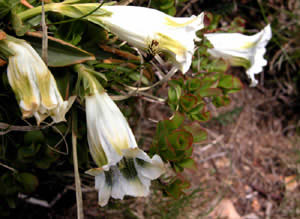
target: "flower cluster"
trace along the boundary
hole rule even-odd
[[[104,5],[94,13],[83,18],[89,21],[102,26],[123,40],[136,47],[154,54],[163,53],[172,61],[173,65],[184,73],[188,71],[190,67],[195,49],[195,41],[202,40],[197,37],[196,32],[204,28],[204,12],[197,16],[185,17],[173,17],[154,9],[142,7],[130,6]],[[263,57],[266,51],[265,47],[271,38],[272,34],[270,25],[267,25],[263,30],[253,36],[249,36],[238,33],[211,33],[203,35],[212,43],[213,48],[208,50],[211,55],[218,58],[222,58],[229,61],[234,66],[242,66],[247,69],[246,73],[252,81],[251,86],[257,85],[254,75],[260,73],[267,62]],[[95,3],[75,4],[63,3],[56,4],[49,4],[46,10],[58,12],[71,17],[77,18],[85,15],[98,8],[99,4]]]
[[[125,195],[134,196],[148,196],[150,189],[151,181],[161,176],[165,171],[164,164],[160,156],[155,155],[151,158],[142,150],[138,148],[134,135],[121,111],[95,78],[79,66],[75,70],[88,81],[90,90],[85,96],[87,130],[88,142],[91,155],[97,167],[86,172],[95,177],[95,185],[99,195],[99,203],[102,207],[107,204],[110,197],[122,200]],[[70,0],[60,3],[51,3],[46,5],[44,10],[57,12],[73,18],[81,18],[94,23],[103,27],[131,45],[147,52],[154,56],[158,54],[164,54],[174,67],[185,74],[190,68],[194,52],[196,48],[195,42],[200,40],[196,32],[204,28],[204,12],[197,16],[185,17],[173,17],[157,10],[143,7],[104,5],[100,8],[98,3],[88,3],[76,4],[77,0]],[[68,101],[64,101],[57,87],[55,79],[46,65],[34,49],[26,41],[9,38],[2,40],[13,54],[8,57],[9,64],[7,69],[8,79],[19,103],[24,118],[34,116],[39,124],[50,115],[55,123],[65,121],[65,115],[74,101],[73,96]],[[272,35],[270,25],[267,25],[263,30],[252,36],[248,36],[238,33],[215,33],[203,34],[214,47],[207,50],[212,56],[227,60],[234,66],[242,66],[246,68],[246,72],[252,81],[252,85],[257,85],[255,75],[262,71],[267,62],[264,58],[265,48]],[[26,19],[40,11],[38,7],[26,11],[19,15],[20,19]]]

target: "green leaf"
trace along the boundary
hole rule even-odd
[[[177,79],[175,79],[168,81],[168,85],[172,87],[173,86],[178,86],[183,87],[184,85],[184,80],[181,78]]]
[[[178,150],[182,151],[186,150],[190,147],[191,147],[193,142],[193,138],[192,134],[184,130],[176,130],[169,135],[166,140],[168,145],[170,148],[170,150],[173,150],[178,151]]]
[[[31,25],[27,24],[24,24],[22,20],[18,15],[15,9],[15,7],[11,12],[11,19],[12,25],[15,31],[17,36],[22,36],[29,30]]]
[[[18,154],[18,159],[25,162],[27,161],[31,162],[33,158],[37,153],[39,150],[41,146],[40,144],[36,145],[32,143],[32,144],[28,146],[24,146],[20,148],[19,147]]]
[[[228,106],[226,105],[230,104],[230,98],[227,96],[218,96],[220,97],[215,97],[213,100],[213,104],[217,107]]]
[[[206,111],[205,112],[201,112],[197,114],[194,114],[190,115],[193,120],[196,120],[202,122],[208,121],[211,117],[211,116],[210,112]]]
[[[184,194],[183,190],[188,188],[190,185],[190,183],[182,178],[176,177],[173,181],[173,182],[166,186],[165,189],[166,193],[176,199],[180,197],[183,193]]]
[[[21,173],[16,176],[17,181],[21,184],[22,188],[23,191],[21,192],[28,193],[32,193],[37,187],[39,183],[38,180],[38,178],[34,175],[30,173]]]
[[[192,109],[197,105],[198,101],[197,97],[191,94],[187,94],[183,96],[180,99],[180,106],[183,108],[184,112],[188,112]]]
[[[95,59],[94,55],[71,44],[56,38],[49,36],[48,37],[48,65],[51,67],[60,67],[72,65],[85,62],[86,61],[91,60],[95,60]],[[38,32],[28,32],[26,36],[24,37],[37,51],[41,56],[42,53],[42,33]]]
[[[170,87],[168,90],[168,94],[169,102],[172,103],[178,103],[179,100],[182,92],[182,90],[180,86],[176,85],[177,86]]]
[[[191,92],[196,90],[200,88],[201,88],[201,80],[198,78],[192,78],[188,80],[187,83],[187,89]]]
[[[223,74],[220,78],[220,80],[218,86],[218,87],[226,89],[230,90],[229,91],[229,92],[232,91],[238,90],[242,89],[243,86],[240,80],[237,78],[231,75],[227,75]]]
[[[38,130],[34,131],[26,132],[24,136],[24,141],[25,145],[31,145],[33,143],[44,143],[45,139],[44,135],[43,134],[40,130]]]
[[[196,169],[197,165],[195,161],[191,158],[187,158],[177,163],[177,165],[178,165],[183,168]]]
[[[183,124],[185,118],[184,115],[180,114],[182,113],[176,112],[171,121],[172,123],[172,125],[173,123],[175,127],[178,128]]]
[[[79,20],[69,23],[61,24],[58,29],[55,35],[55,37],[63,40],[74,45],[76,45],[81,41],[82,37],[85,32],[87,28],[86,22]]]
[[[7,198],[6,196],[6,201],[9,207],[12,208],[16,208],[16,198],[13,196],[8,196]]]
[[[184,125],[184,130],[185,129],[191,133],[192,133],[193,138],[193,142],[196,143],[198,143],[207,139],[207,132],[203,129],[199,123],[195,122],[192,123],[192,124],[185,126]]]
[[[222,73],[227,71],[229,67],[230,66],[228,62],[223,59],[212,59],[214,60],[210,60],[209,64],[207,64],[206,69],[209,72],[220,72]]]
[[[16,184],[14,176],[10,173],[5,173],[1,176],[0,181],[0,195],[4,195],[6,196],[13,195],[17,193],[19,188],[18,187]]]
[[[200,103],[191,110],[188,112],[188,115],[196,114],[200,113],[204,110],[204,106],[205,106],[204,102],[200,101],[202,102]]]
[[[196,91],[197,95],[201,95],[199,96],[204,97],[219,96],[223,94],[222,90],[217,88],[203,88],[205,89],[200,89]]]
[[[149,81],[144,75],[140,75],[140,73],[131,73],[130,75],[129,73],[129,78],[135,81],[137,81],[141,80],[142,84],[147,85],[149,85]]]

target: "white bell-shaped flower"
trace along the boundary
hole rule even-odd
[[[138,48],[149,51],[151,53],[158,53],[162,52],[168,55],[177,67],[184,73],[188,71],[190,67],[195,48],[194,40],[197,40],[196,32],[204,27],[204,13],[202,13],[198,16],[184,17],[173,17],[154,9],[144,7],[128,6],[104,6],[100,8],[107,11],[111,14],[107,16],[98,17],[104,25],[109,30],[121,39]]]
[[[157,178],[165,171],[163,162],[159,156],[155,154],[151,160],[147,154],[138,148],[135,138],[125,118],[117,106],[104,90],[98,91],[95,84],[90,85],[95,88],[93,93],[85,97],[86,101],[86,113],[87,121],[88,141],[91,155],[99,168],[92,169],[86,172],[89,174],[95,176],[95,186],[99,193],[99,204],[102,206],[106,205],[110,197],[122,200],[125,195],[136,196],[134,197],[147,196],[149,193],[149,188],[152,180]]]
[[[159,177],[165,171],[163,162],[158,155],[154,155],[152,159],[144,152],[137,148],[133,149],[127,149],[123,150],[124,158],[116,165],[110,167],[109,171],[104,171],[100,169],[93,169],[87,172],[95,177],[95,187],[98,191],[98,202],[100,206],[105,206],[108,202],[110,197],[117,199],[123,199],[125,195],[136,197],[144,197],[149,195],[150,189],[151,181]]]
[[[130,148],[138,148],[133,134],[125,118],[120,110],[114,102],[108,95],[106,92],[102,91],[101,92],[95,91],[94,95],[87,96],[85,97],[86,103],[86,113],[87,121],[88,139],[89,145],[92,157],[98,166],[104,168],[102,169],[108,170],[110,166],[115,165],[122,159],[123,155],[122,150]]]
[[[24,118],[34,116],[39,124],[47,117],[49,116],[57,123],[65,120],[65,115],[76,98],[72,97],[67,101],[63,100],[57,86],[55,79],[41,58],[33,48],[25,41],[16,39],[12,40],[6,39],[8,40],[3,40],[7,45],[10,50],[14,52],[14,55],[10,56],[9,59],[7,71],[9,82],[15,94],[20,106]]]
[[[112,5],[104,5],[99,8],[100,3],[91,3],[73,4],[69,2],[53,3],[45,5],[45,11],[52,11],[63,14],[70,17],[77,18],[81,18],[87,20],[103,27],[117,36],[121,39],[140,49],[147,51],[153,55],[160,53],[165,53],[170,59],[176,67],[185,73],[189,70],[194,52],[195,48],[195,41],[199,40],[196,35],[196,32],[204,27],[204,12],[197,16],[185,17],[173,17],[155,9],[145,7]],[[19,15],[21,19],[27,19],[41,12],[41,6],[24,12]]]
[[[270,25],[268,25],[262,30],[256,34],[251,36],[245,35],[238,33],[215,33],[205,34],[205,37],[210,41],[214,48],[208,49],[208,52],[213,56],[218,58],[222,58],[229,61],[233,66],[242,66],[246,68],[246,72],[248,76],[252,81],[251,86],[256,86],[258,82],[255,78],[255,74],[260,73],[265,65],[267,65],[267,60],[264,59],[264,55],[266,51],[266,46],[271,38],[272,37],[272,33]]]

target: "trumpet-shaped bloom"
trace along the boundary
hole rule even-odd
[[[217,33],[205,34],[205,37],[210,41],[213,46],[213,48],[207,50],[212,56],[225,59],[229,61],[232,65],[237,66],[241,66],[246,67],[247,71],[246,72],[248,76],[252,81],[251,86],[255,86],[257,84],[257,80],[255,78],[255,74],[260,73],[265,65],[267,65],[267,61],[263,58],[266,51],[266,46],[272,36],[271,28],[268,24],[263,30],[256,34],[251,36],[244,35],[239,33]]]
[[[55,79],[41,58],[33,48],[26,42],[22,40],[4,40],[9,48],[15,53],[14,55],[9,57],[9,62],[7,70],[8,78],[10,84],[15,94],[18,101],[24,118],[27,118],[33,116],[36,118],[38,124],[43,121],[46,117],[51,116],[54,122],[58,122],[65,121],[65,115],[71,106],[75,99],[73,97],[68,101],[63,101],[60,93],[57,87]]]
[[[161,158],[156,154],[151,160],[147,154],[138,148],[133,134],[125,118],[117,106],[105,92],[96,92],[90,96],[86,96],[86,110],[88,134],[88,141],[91,154],[95,162],[100,167],[87,172],[95,177],[95,186],[99,191],[99,204],[102,206],[106,205],[110,197],[119,199],[123,199],[124,195],[136,196],[147,196],[149,193],[149,188],[152,180],[158,178],[164,171],[164,166]]]
[[[88,139],[91,154],[94,160],[98,166],[104,168],[102,169],[108,170],[110,166],[115,165],[122,159],[123,156],[122,149],[137,148],[137,145],[133,134],[125,118],[117,106],[109,96],[106,92],[97,92],[93,95],[85,97],[86,101],[86,115],[87,119]]]
[[[204,12],[197,16],[185,17],[173,17],[154,9],[144,7],[130,6],[125,6],[103,5],[99,10],[95,11],[99,6],[99,3],[74,4],[62,2],[63,3],[58,3],[48,4],[44,7],[46,11],[53,11],[75,18],[79,18],[88,13],[94,11],[91,15],[82,18],[99,25],[100,25],[113,33],[123,40],[140,49],[145,50],[154,55],[161,52],[167,54],[176,67],[185,73],[189,70],[192,61],[192,57],[195,49],[194,41],[197,40],[196,32],[204,27]],[[21,14],[22,19],[26,19],[40,11],[35,8]]]
[[[95,187],[98,191],[98,202],[100,206],[105,206],[111,196],[116,199],[123,199],[125,195],[137,197],[144,197],[149,195],[150,189],[151,181],[157,178],[164,173],[164,167],[163,163],[161,159],[158,155],[154,155],[152,159],[144,152],[137,148],[133,149],[127,149],[123,150],[124,154],[124,158],[115,166],[110,167],[109,171],[105,171],[99,170],[89,171],[88,173],[95,176]]]
[[[141,49],[150,51],[152,53],[157,53],[162,52],[168,54],[178,68],[184,73],[189,70],[191,63],[193,54],[195,49],[194,40],[197,40],[196,32],[204,27],[203,19],[204,17],[204,13],[202,13],[198,16],[184,17],[173,17],[154,9],[142,7],[128,6],[104,6],[100,9],[104,9],[112,14],[109,16],[104,16],[100,18],[103,24],[113,33],[121,39],[126,41],[136,47]]]

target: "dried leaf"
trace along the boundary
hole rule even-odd
[[[286,190],[288,191],[292,191],[296,189],[298,187],[297,176],[295,175],[291,175],[293,176],[289,176],[284,178]]]
[[[260,210],[261,206],[258,200],[256,198],[254,199],[253,200],[251,204],[252,207],[254,211],[258,212]]]
[[[219,218],[236,219],[241,219],[241,217],[237,212],[231,200],[225,199],[219,203],[219,204],[210,215],[211,218]]]
[[[7,62],[4,60],[0,58],[0,67],[1,67],[5,65],[6,65]]]
[[[2,40],[6,38],[6,33],[5,32],[0,30],[0,40]]]

